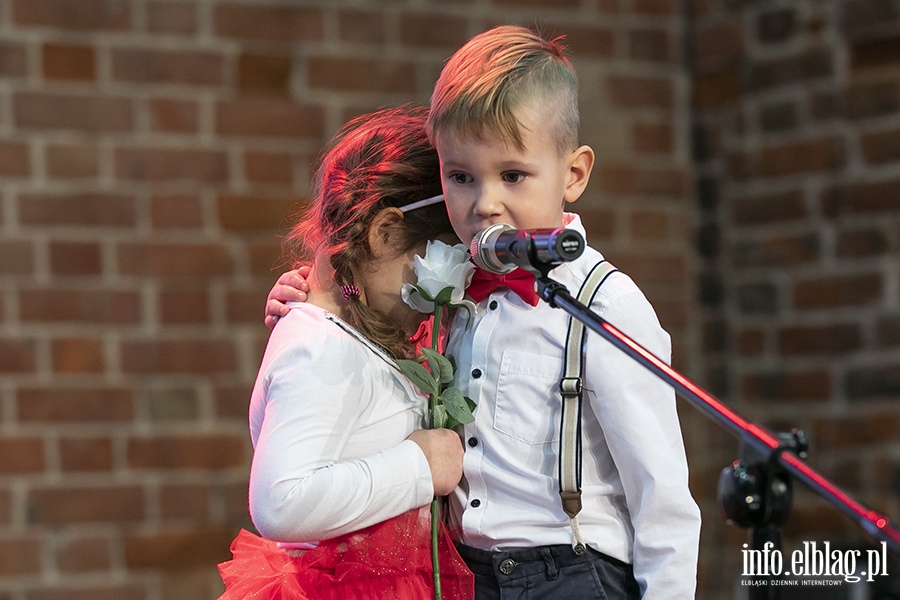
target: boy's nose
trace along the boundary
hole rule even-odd
[[[499,199],[496,193],[493,193],[489,190],[482,190],[477,197],[474,206],[474,211],[476,215],[483,217],[488,217],[498,215],[501,211],[502,204]]]

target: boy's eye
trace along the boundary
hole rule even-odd
[[[520,172],[510,172],[502,174],[502,178],[506,183],[519,183],[525,178],[525,174]]]
[[[460,184],[464,184],[469,183],[473,180],[471,176],[465,173],[452,173],[449,178],[455,183]]]

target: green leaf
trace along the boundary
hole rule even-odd
[[[437,404],[432,411],[432,418],[431,429],[437,429],[447,427],[448,416],[445,407]]]
[[[449,416],[461,424],[467,424],[474,421],[473,408],[466,399],[458,388],[452,386],[443,391],[440,397]]]
[[[443,384],[451,382],[453,378],[454,370],[451,361],[438,352],[430,348],[422,348],[422,353],[427,359],[430,366],[432,375]]]
[[[437,304],[448,305],[451,299],[454,288],[451,286],[449,286],[444,288],[435,296],[433,301]]]
[[[438,383],[435,377],[430,373],[420,364],[416,360],[395,360],[398,367],[407,378],[422,391],[428,394],[434,394],[438,393]]]

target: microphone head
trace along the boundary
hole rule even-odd
[[[470,244],[469,249],[473,261],[478,267],[490,272],[498,274],[508,273],[516,269],[515,265],[509,265],[499,260],[494,248],[494,244],[498,235],[506,231],[511,231],[515,229],[511,225],[499,223],[490,226],[480,231],[472,240]]]

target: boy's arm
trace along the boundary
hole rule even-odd
[[[264,323],[270,329],[274,327],[280,317],[285,316],[291,310],[287,302],[306,302],[309,288],[306,280],[309,276],[311,270],[309,266],[303,266],[297,269],[285,272],[280,276],[268,294],[265,309]]]
[[[701,514],[688,489],[688,471],[673,389],[631,358],[600,337],[588,335],[586,347],[586,387],[593,391],[588,396],[598,417],[622,482],[634,531],[634,570],[644,599],[694,599]],[[640,291],[634,288],[615,298],[604,309],[601,316],[668,363],[671,352],[669,336],[660,326],[652,307]]]

